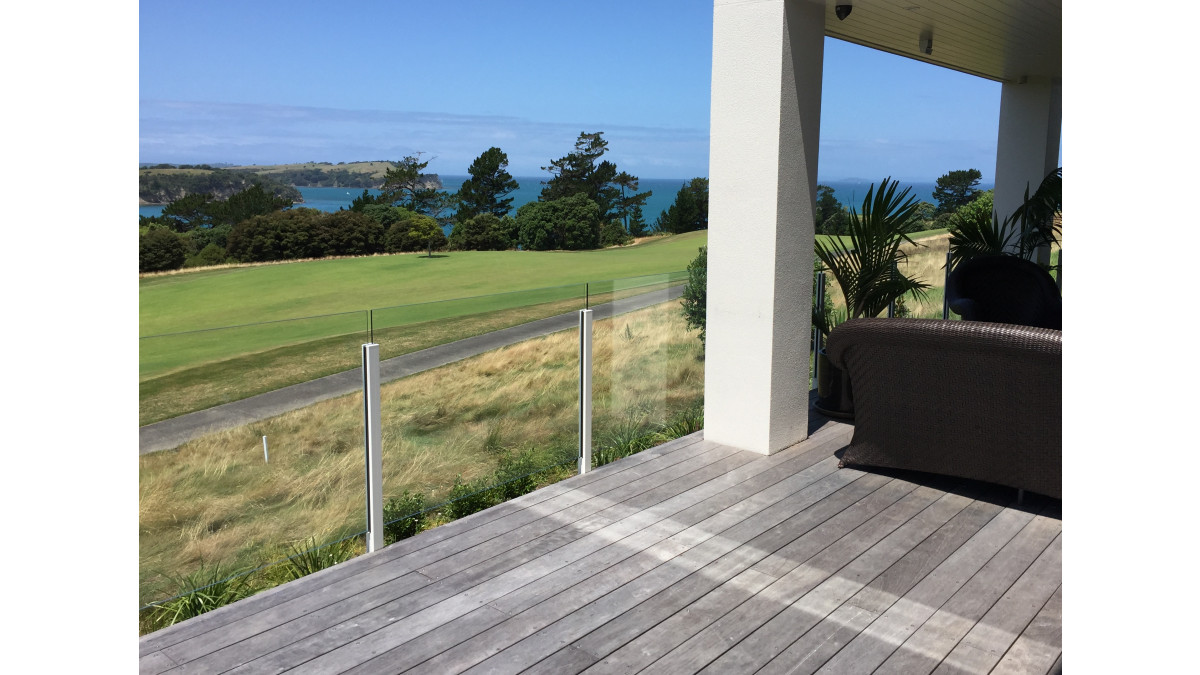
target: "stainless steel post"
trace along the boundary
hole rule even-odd
[[[592,467],[592,337],[593,309],[580,310],[580,368],[579,473],[585,475]]]
[[[372,343],[362,344],[362,361],[363,383],[366,499],[367,543],[368,553],[383,548],[384,534],[381,455],[382,451],[382,440],[380,414],[379,345]]]
[[[949,249],[947,250],[943,291],[943,319],[945,320],[949,318],[948,295],[948,281],[950,274],[950,269],[951,253]]]

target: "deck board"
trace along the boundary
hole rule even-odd
[[[881,675],[888,673],[903,674],[932,672],[967,633],[1026,570],[1029,566],[1061,532],[1061,520],[1044,514],[1034,517],[959,589],[935,611],[930,610],[927,619],[874,671]],[[1061,582],[1061,566],[1057,576]],[[925,606],[932,607],[934,603],[929,601]]]
[[[605,487],[617,488],[649,471],[661,471],[706,449],[700,434],[693,434],[671,443],[661,445],[623,460],[618,470],[598,471],[573,478],[569,485],[565,481],[555,484],[423,533],[419,539],[403,540],[371,556],[363,556],[306,577],[303,584],[287,584],[270,589],[245,600],[218,609],[172,627],[143,637],[139,644],[141,656],[218,629],[301,596],[388,563],[413,551],[433,547],[443,541],[455,540],[452,551],[460,550],[473,542],[462,535],[485,528],[507,530],[536,516],[564,508],[581,497],[580,490],[591,486],[590,491],[600,495]]]
[[[887,600],[886,596],[870,601],[868,596],[852,598],[844,608],[861,607],[865,613],[854,618],[858,621],[865,619],[870,621],[847,640],[844,633],[830,634],[827,643],[816,642],[824,635],[812,631],[795,642],[763,669],[762,673],[812,672],[843,651],[846,655],[835,658],[852,660],[847,666],[869,672],[890,655],[899,644],[934,611],[930,605],[935,608],[966,582],[1008,541],[1031,519],[1033,515],[1005,509],[1000,511],[926,575],[902,593],[879,614],[874,614]],[[991,504],[982,502],[979,510],[986,512]],[[873,591],[869,586],[865,593]]]
[[[592,654],[602,658],[646,634],[661,622],[671,620],[683,609],[787,543],[793,541],[819,525],[830,517],[882,487],[889,479],[883,476],[864,475],[776,526],[770,528],[741,546],[691,574],[638,605],[636,612],[627,612],[581,638],[574,645]]]
[[[768,457],[733,450],[694,435],[648,450],[140,639],[141,673],[401,672],[436,673],[779,673],[1053,672],[1061,667],[1061,501],[1036,497],[1016,506],[1011,489],[923,474],[838,468],[835,452],[848,443],[851,427],[819,421],[808,441]]]
[[[960,511],[914,548],[904,553],[898,560],[797,638],[799,623],[784,621],[782,630],[771,631],[769,624],[731,649],[709,666],[705,672],[738,672],[755,671],[772,661],[785,672],[812,673],[853,639],[951,555],[1001,511],[1001,507],[986,501],[973,501]],[[846,672],[869,672],[870,668],[860,664]]]
[[[673,547],[669,539],[660,547],[652,547],[609,572],[614,576],[602,585],[592,584],[590,588],[577,587],[514,619],[514,625],[526,632],[532,627],[544,626],[541,630],[523,640],[521,644],[504,657],[509,663],[520,653],[523,666],[530,666],[560,648],[563,640],[573,640],[620,616],[647,597],[730,550],[756,532],[737,528],[744,520],[729,521],[733,518],[746,518],[735,509],[727,508],[704,523],[679,533],[679,547]],[[694,539],[700,533],[719,529],[722,521],[732,524],[717,536],[707,537],[702,541]],[[828,489],[819,480],[807,497],[816,499]],[[803,508],[803,501],[783,504],[783,510],[775,518],[785,517],[789,509]],[[563,610],[587,601],[582,611]],[[621,585],[599,597],[598,592],[614,586],[619,581]],[[830,478],[828,484],[837,486],[836,479]],[[761,522],[754,520],[756,527],[766,527]]]
[[[993,670],[993,675],[1017,675],[1029,673],[1048,673],[1060,657],[1061,636],[1062,590],[1061,584],[1053,595]]]
[[[1000,600],[975,624],[933,673],[983,672],[991,670],[1004,655],[1052,594],[1061,586],[1061,580],[1046,572],[1061,568],[1061,535],[1059,535]]]
[[[757,632],[768,634],[785,624],[790,625],[793,621],[808,622],[828,612],[822,606],[832,603],[834,607],[860,587],[856,579],[901,553],[909,539],[927,537],[926,529],[939,526],[964,507],[963,498],[920,485],[807,561],[803,562],[717,621],[680,644],[676,648],[643,671],[649,673],[698,672],[739,642]]]
[[[596,620],[597,612],[594,606],[584,613],[571,613],[572,608],[598,601],[602,605],[627,601],[623,594],[596,600],[612,589],[630,594],[638,577],[693,548],[699,548],[703,541],[722,529],[721,523],[733,524],[749,516],[740,507],[757,488],[761,490],[755,497],[774,493],[780,499],[800,486],[806,486],[836,471],[833,457],[818,458],[809,453],[797,458],[755,463],[755,467],[732,472],[694,492],[692,500],[708,496],[692,507],[678,512],[668,521],[608,548],[578,562],[573,569],[560,570],[542,579],[536,587],[524,587],[491,603],[495,607],[516,614],[516,618],[468,640],[454,649],[419,667],[415,672],[433,672],[465,666],[512,644],[559,620],[567,621],[548,634],[574,630],[572,622]],[[540,640],[534,636],[530,641],[523,642],[519,651],[527,651]],[[791,465],[797,461],[813,464],[803,470]],[[613,561],[613,555],[619,562],[606,568],[602,565]],[[772,466],[780,469],[775,472],[761,471]],[[762,490],[762,485],[772,481],[772,485]],[[581,579],[589,580],[588,584],[578,584]],[[557,596],[548,594],[561,588]]]
[[[726,467],[746,458],[731,458],[718,448],[625,483],[594,498],[588,499],[534,521],[512,521],[509,526],[521,523],[516,530],[504,531],[498,521],[490,524],[488,533],[467,532],[466,543],[477,542],[482,534],[491,534],[498,540],[542,521],[560,522],[567,520],[563,527],[548,533],[532,546],[515,548],[438,580],[415,592],[353,616],[353,625],[342,625],[352,619],[343,616],[288,646],[286,652],[273,654],[267,659],[246,662],[246,671],[270,672],[299,665],[312,658],[324,657],[327,652],[394,625],[399,619],[409,619],[402,631],[398,629],[376,636],[378,649],[386,651],[385,645],[391,633],[396,632],[402,642],[409,635],[407,631],[455,618],[455,612],[467,613],[477,608],[481,601],[467,596],[457,597],[465,587],[476,595],[498,592],[527,583],[542,574],[556,551],[576,543],[587,535],[614,525],[606,521],[589,521],[582,527],[570,527],[587,511],[573,508],[589,501],[593,512],[611,506],[616,499],[634,495],[646,483],[657,485],[680,473],[686,475],[710,462]],[[394,558],[388,565],[403,565],[429,561],[435,556],[420,549],[411,554]],[[462,546],[452,546],[448,539],[438,547],[438,554],[446,555]],[[338,653],[353,653],[360,659],[356,641]],[[685,481],[676,487],[686,493]]]

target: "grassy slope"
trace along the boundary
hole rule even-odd
[[[144,175],[195,175],[212,173],[212,170],[200,169],[162,169],[144,168],[139,170],[139,174]]]
[[[363,172],[370,173],[375,177],[382,179],[386,173],[393,165],[389,162],[376,161],[372,162],[353,162],[340,165],[333,165],[313,163],[301,163],[278,165],[243,165],[228,168],[232,170],[246,170],[264,174],[281,173],[285,171],[300,169],[320,169],[325,171],[342,170],[353,172]]]
[[[707,232],[698,232],[655,240],[628,248],[573,252],[456,252],[432,259],[415,255],[395,255],[234,268],[183,274],[145,277],[140,280],[140,335],[148,335],[432,301],[681,270],[695,257],[698,247],[706,244]]]

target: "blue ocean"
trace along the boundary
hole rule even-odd
[[[672,204],[678,191],[689,179],[641,179],[639,186],[640,191],[650,190],[653,194],[647,201],[643,214],[648,224],[652,224],[656,218]],[[361,189],[321,187],[298,187],[304,201],[302,206],[330,212],[349,207],[353,198],[361,194]],[[871,180],[821,181],[834,189],[836,198],[844,205],[860,209],[862,201],[871,185]],[[521,187],[508,196],[515,198],[512,204],[514,210],[526,203],[537,200],[542,188],[541,182],[546,177],[515,177]],[[933,194],[936,182],[918,183],[902,183],[902,187],[912,187],[912,193],[918,200],[934,203]],[[446,192],[455,193],[467,176],[440,176]],[[163,205],[141,205],[138,210],[141,216],[155,216],[161,213]],[[981,185],[980,189],[991,189],[992,185]],[[378,190],[371,190],[370,194],[378,194]]]
[[[643,216],[648,223],[652,223],[658,215],[673,203],[677,192],[689,179],[642,179],[639,183],[639,192],[653,191],[643,210]],[[362,189],[321,187],[297,187],[305,202],[296,205],[331,212],[344,208],[348,208],[354,198],[362,194]],[[540,182],[547,177],[518,177],[519,189],[508,195],[513,198],[512,206],[514,211],[522,205],[537,200],[543,187]],[[442,175],[443,190],[452,193],[457,192],[468,176],[452,176]],[[163,205],[141,205],[138,213],[143,216],[155,216],[161,213]],[[379,190],[369,190],[372,195],[378,194]]]

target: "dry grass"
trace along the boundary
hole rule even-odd
[[[910,297],[904,299],[913,317],[920,318],[941,318],[943,309],[946,255],[949,247],[949,234],[941,234],[916,240],[918,246],[906,245],[902,248],[908,256],[906,263],[900,266],[900,271],[908,276],[930,285],[924,300],[918,300]]]
[[[899,267],[900,272],[931,285],[923,302],[906,295],[905,302],[913,317],[922,318],[941,318],[944,293],[944,268],[948,246],[948,234],[943,233],[914,240],[916,245],[905,244],[901,247],[908,257],[906,262]],[[836,280],[832,280],[831,293],[836,311],[845,311],[845,300]]]
[[[323,542],[364,529],[361,398],[351,394],[261,422],[202,437],[174,451],[140,457],[140,599],[143,604],[166,597],[170,589],[165,576],[189,573],[204,563],[246,568],[280,557],[285,545],[313,535]],[[506,347],[385,385],[382,389],[384,493],[396,496],[405,489],[429,493],[434,503],[446,495],[457,474],[469,479],[494,472],[502,453],[532,450],[543,467],[575,456],[577,401],[577,332],[568,331]],[[596,323],[594,337],[596,425],[601,430],[633,415],[647,425],[703,398],[703,355],[695,333],[686,332],[676,301]],[[270,464],[263,463],[262,435],[269,436]],[[543,484],[570,474],[539,475]]]
[[[382,161],[365,161],[363,162],[350,162],[339,165],[324,164],[311,162],[276,165],[244,165],[229,167],[230,170],[246,170],[264,174],[280,173],[284,171],[302,169],[320,169],[325,171],[342,170],[353,172],[369,173],[372,177],[382,180],[388,170],[394,165],[390,162]]]

